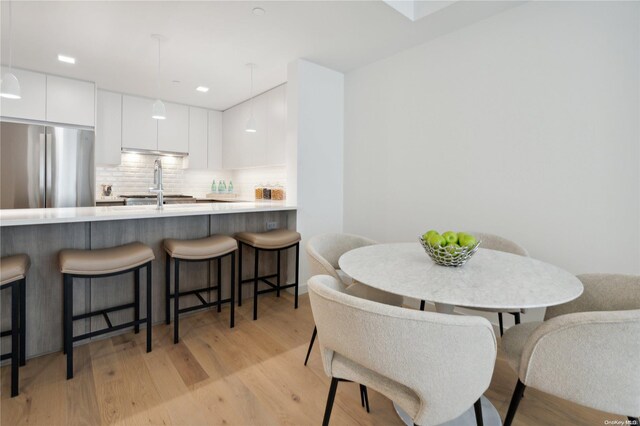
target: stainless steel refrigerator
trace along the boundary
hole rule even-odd
[[[68,127],[49,126],[7,122],[0,122],[0,208],[4,209],[95,206],[94,131]]]

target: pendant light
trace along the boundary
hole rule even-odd
[[[250,116],[246,124],[245,131],[251,133],[257,132],[257,128],[255,119],[253,113],[253,105],[254,101],[253,90],[253,71],[256,65],[252,63],[246,65],[250,68],[251,74],[250,99],[251,104],[250,105]]]
[[[151,37],[157,40],[158,48],[158,54],[157,77],[156,86],[158,98],[154,103],[152,109],[152,118],[158,120],[162,120],[166,119],[166,109],[164,103],[159,99],[160,91],[160,47],[162,36],[157,34],[152,34]]]
[[[8,2],[9,12],[9,71],[3,75],[0,84],[0,97],[11,99],[21,99],[21,91],[19,82],[16,76],[12,72],[12,12],[11,1]]]

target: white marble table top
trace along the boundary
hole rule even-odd
[[[449,305],[507,310],[514,309],[544,307],[565,303],[579,297],[583,290],[582,283],[573,275],[553,265],[527,257],[482,248],[462,267],[446,267],[435,264],[419,243],[376,244],[346,252],[339,260],[339,268],[354,279],[375,288],[408,297]]]

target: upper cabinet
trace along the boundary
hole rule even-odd
[[[188,169],[207,169],[208,165],[208,111],[201,108],[189,107],[188,151],[189,152],[188,161]]]
[[[94,83],[55,76],[25,70],[11,69],[20,82],[21,99],[9,99],[1,98],[0,109],[0,115],[4,117],[57,123],[91,127],[95,127],[95,87]]]
[[[95,160],[96,165],[119,165],[121,161],[122,131],[122,94],[99,90],[97,96],[97,112],[96,135]]]
[[[189,153],[189,107],[177,104],[165,102],[166,112],[166,119],[162,120],[158,120],[158,150],[162,151],[180,153]]]
[[[281,165],[285,164],[286,128],[286,85],[281,85],[269,91],[233,107],[223,112],[223,142],[222,151],[223,165],[225,169],[237,169]],[[256,124],[256,132],[246,132],[246,125],[252,113]]]
[[[125,95],[123,95],[122,104],[122,148],[157,151],[158,147],[158,120],[152,118],[151,113],[154,100]]]
[[[208,170],[219,170],[223,168],[223,142],[222,144],[223,136],[223,113],[220,111],[208,111]]]
[[[95,126],[95,87],[94,83],[47,75],[46,80],[46,120],[51,122],[64,123],[91,127]]]
[[[21,99],[14,99],[0,98],[0,115],[4,117],[26,119],[42,121],[46,121],[46,75],[34,72],[16,69],[10,71],[15,74],[19,81],[21,92]],[[9,70],[2,68],[2,75]]]

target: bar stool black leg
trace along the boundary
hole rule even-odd
[[[239,272],[238,273],[238,306],[241,307],[242,305],[242,284],[243,286],[242,279],[242,253],[243,245],[240,241],[239,244],[238,252],[239,256],[238,265]]]
[[[147,342],[147,352],[151,352],[152,348],[152,268],[152,263],[148,262],[146,266],[147,271],[146,296],[147,301],[146,312]]]
[[[219,257],[217,261],[217,302],[218,300],[217,307],[217,313],[221,312],[221,305],[220,301],[222,300],[222,264],[221,257]]]
[[[281,273],[280,275],[281,267],[280,269],[281,255],[281,250],[277,250],[277,265],[276,282],[277,286],[276,295],[278,297],[280,297],[280,283],[281,285],[280,277]]]
[[[63,325],[62,329],[63,337],[63,355],[66,355],[66,318],[67,314],[66,291],[66,283],[65,276],[63,273],[63,322],[62,320]]]
[[[253,301],[253,320],[257,320],[257,316],[258,308],[257,306],[258,302],[258,287],[259,255],[259,248],[254,248],[255,255],[254,260],[254,292],[253,296],[254,300]]]
[[[20,281],[20,308],[19,310],[20,316],[20,365],[23,366],[26,364],[26,277]]]
[[[139,333],[139,326],[138,322],[140,318],[140,269],[136,269],[134,272],[134,318],[136,322],[134,326],[134,333],[137,334]]]
[[[167,252],[166,256],[165,271],[165,297],[166,295],[165,304],[165,316],[166,314],[165,322],[167,325],[170,324],[171,315],[170,302],[170,277],[171,257]]]
[[[234,298],[235,290],[235,252],[231,252],[231,266],[230,289],[230,328],[233,328],[235,324],[235,302]]]
[[[174,281],[174,344],[177,344],[179,340],[179,263],[179,259],[175,258],[174,261],[174,272],[175,276]]]
[[[521,313],[517,312],[513,314],[514,316],[514,321],[516,325],[520,324],[521,320],[520,314]]]
[[[299,287],[299,244],[300,243],[296,244],[296,259],[295,278],[295,309],[298,309]]]
[[[12,311],[11,316],[11,338],[12,342],[11,351],[11,397],[17,396],[19,391],[19,382],[20,350],[20,330],[19,326],[20,308],[21,284],[22,280],[16,281],[11,285],[11,307]]]
[[[498,315],[499,321],[499,325],[500,335],[502,336],[504,331],[503,326],[503,317],[501,312],[499,312]]]
[[[65,330],[65,344],[67,367],[67,380],[73,378],[73,320],[72,316],[73,306],[72,302],[73,300],[73,280],[68,274],[64,274],[64,288],[65,310],[64,328]]]

